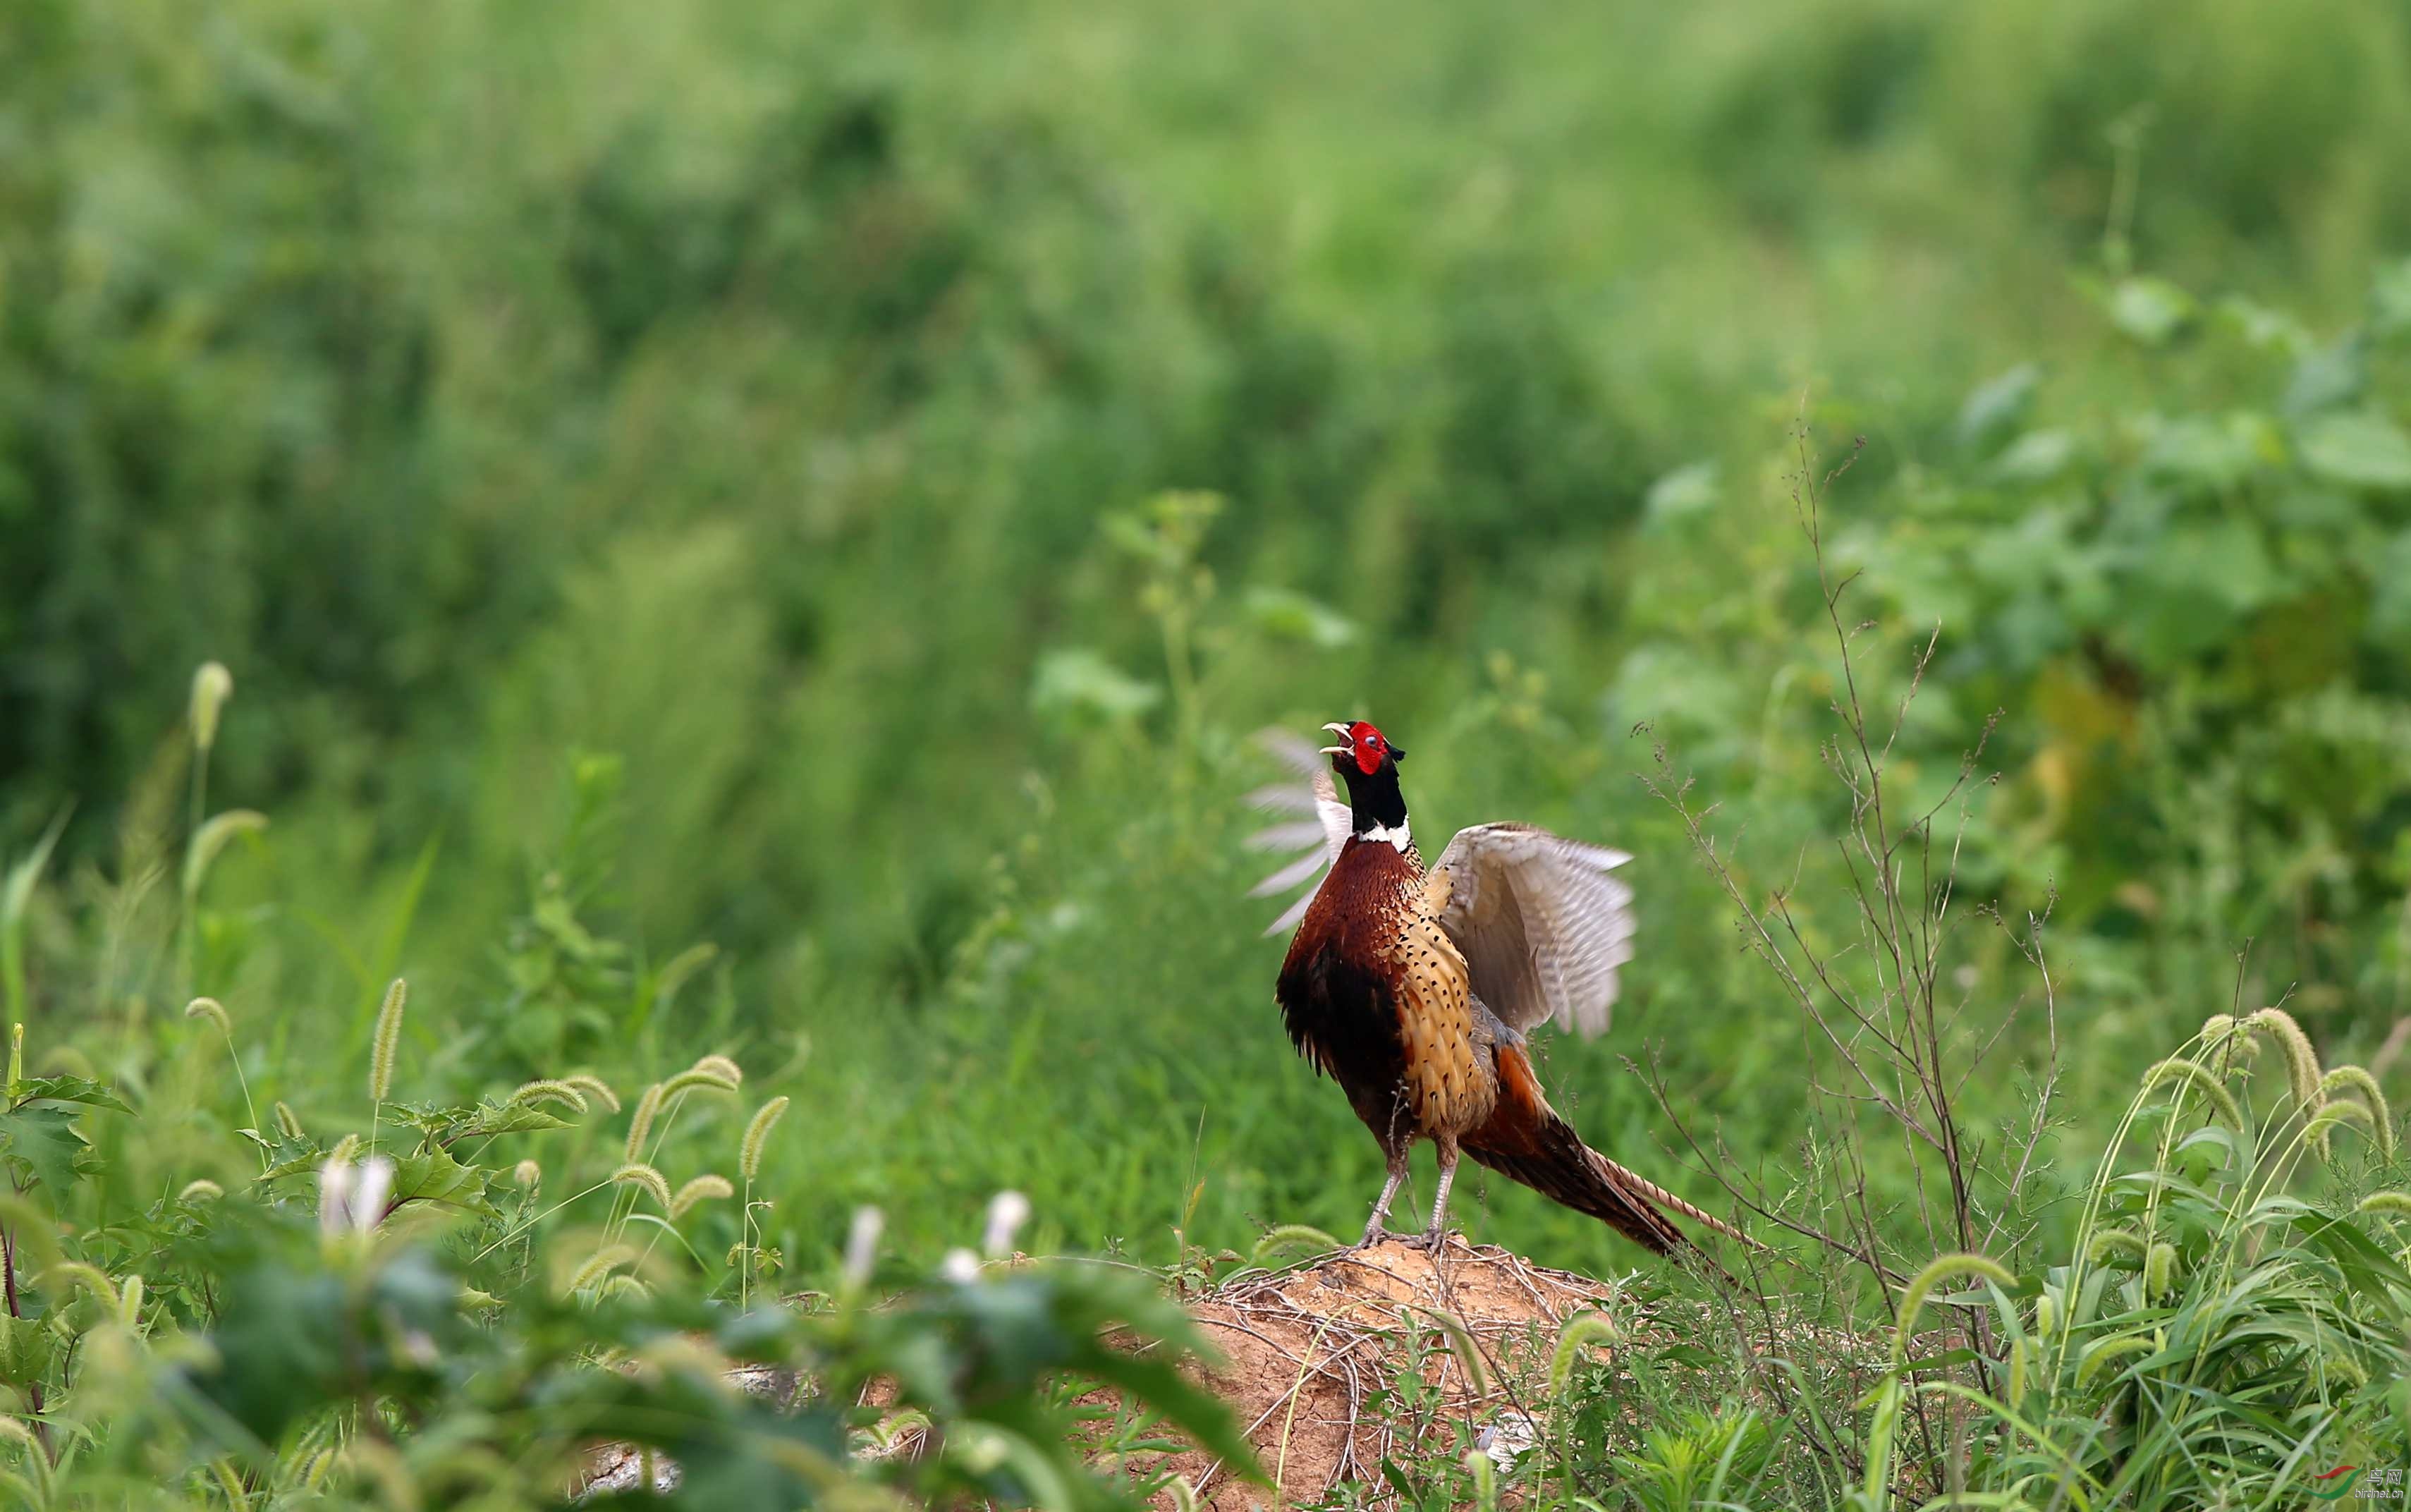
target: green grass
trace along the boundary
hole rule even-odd
[[[2015,1025],[1956,1105],[1973,1142],[2022,1138],[2045,1076],[2037,938],[2062,1034],[2031,1241],[2064,1254],[2138,1075],[2214,1010],[2286,1002],[2326,1060],[2371,1064],[2411,1006],[2411,33],[2387,4],[1980,5],[1943,9],[1857,0],[1477,13],[1445,6],[595,6],[565,10],[241,0],[200,22],[151,0],[35,0],[0,18],[0,991],[35,1069],[94,1077],[141,1113],[85,1120],[101,1161],[75,1221],[105,1228],[206,1177],[239,1191],[259,1162],[235,1127],[386,1128],[365,1095],[387,984],[410,981],[389,1101],[460,1107],[579,1069],[634,1094],[714,1052],[742,1064],[744,1099],[692,1100],[664,1142],[669,1184],[732,1166],[753,1107],[792,1099],[760,1162],[758,1233],[726,1202],[694,1209],[693,1284],[730,1291],[732,1245],[776,1253],[782,1287],[827,1280],[857,1206],[880,1205],[889,1251],[926,1270],[1009,1187],[1034,1203],[1026,1246],[1176,1264],[1294,1222],[1351,1232],[1381,1180],[1373,1143],[1279,1034],[1241,795],[1269,776],[1249,735],[1367,712],[1409,745],[1419,832],[1513,816],[1631,849],[1643,933],[1611,1038],[1544,1047],[1552,1094],[1594,1143],[1696,1199],[1717,1199],[1674,1122],[1780,1189],[1818,1162],[1808,1023],[1734,924],[1784,894],[1810,954],[1865,964],[1844,855],[1854,815],[1825,767],[1838,674],[1790,501],[1806,424],[1834,577],[1850,573],[1865,707],[1888,712],[1934,625],[1942,635],[1888,768],[1904,804],[1933,801],[1983,741],[1955,864],[1961,901],[2009,921],[1957,933],[1944,976],[1964,1026]],[[1476,1237],[1594,1272],[1637,1263],[1613,1236],[1516,1188],[1473,1183],[1457,1207]],[[1873,1201],[1911,1269],[1946,1245],[1908,1218],[1916,1164],[1871,1141]],[[206,661],[232,670],[201,781],[180,716]],[[625,1130],[578,1123],[542,1160],[601,1180]],[[1740,1406],[1696,1403],[1685,1442],[1741,1443]],[[205,992],[234,1029],[183,1016]]]

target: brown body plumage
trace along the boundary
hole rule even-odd
[[[1426,1241],[1439,1240],[1459,1152],[1576,1211],[1596,1216],[1656,1253],[1688,1242],[1661,1208],[1735,1232],[1588,1148],[1542,1094],[1518,1024],[1531,1022],[1542,994],[1504,1019],[1482,999],[1461,937],[1476,942],[1475,959],[1497,960],[1498,930],[1474,905],[1475,882],[1458,880],[1448,864],[1426,871],[1410,837],[1395,778],[1395,754],[1368,725],[1331,727],[1374,741],[1361,768],[1352,746],[1335,748],[1337,769],[1350,780],[1352,809],[1324,818],[1332,828],[1348,823],[1327,876],[1306,906],[1278,978],[1276,992],[1293,1043],[1318,1070],[1337,1081],[1384,1152],[1390,1176],[1365,1235],[1376,1240],[1417,1140],[1429,1138],[1439,1149],[1440,1182]],[[1569,970],[1530,942],[1543,931],[1516,913],[1508,921],[1514,947],[1508,966],[1492,965],[1503,992],[1545,976],[1561,988]],[[1569,844],[1526,827],[1491,825],[1453,842],[1449,858],[1471,874],[1502,847]],[[1545,915],[1547,899],[1535,899],[1533,917]],[[1604,992],[1613,997],[1612,962]]]

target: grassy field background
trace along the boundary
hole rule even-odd
[[[1904,793],[1940,793],[1996,711],[1959,862],[1963,897],[2047,928],[2075,1149],[2093,1149],[2141,1072],[2215,1010],[2287,999],[2331,1058],[2370,1059],[2411,1005],[2411,21],[2383,2],[2123,4],[1543,6],[416,5],[30,0],[0,17],[0,853],[20,857],[66,811],[61,845],[20,918],[28,1062],[85,1069],[144,1098],[144,1119],[110,1124],[104,1214],[251,1162],[220,1041],[181,1009],[206,991],[232,1014],[251,1093],[311,1123],[364,1109],[373,1014],[390,976],[412,983],[395,1096],[457,1098],[583,1066],[639,1083],[717,1050],[794,1106],[763,1168],[791,1279],[825,1273],[857,1203],[884,1207],[892,1248],[925,1260],[968,1237],[998,1187],[1032,1197],[1030,1246],[1166,1260],[1290,1221],[1351,1231],[1380,1180],[1375,1147],[1279,1034],[1242,794],[1271,775],[1249,733],[1366,714],[1406,744],[1419,833],[1514,816],[1632,849],[1644,932],[1611,1039],[1550,1045],[1546,1073],[1592,1142],[1701,1197],[1632,1060],[1658,1063],[1678,1111],[1777,1171],[1800,1133],[1804,1030],[1647,774],[1691,780],[1749,896],[1791,888],[1831,948],[1850,945],[1835,850],[1848,802],[1821,764],[1837,668],[1789,490],[1804,422],[1819,474],[1863,446],[1829,492],[1827,538],[1881,708],[1936,624],[1941,641],[1899,751]],[[270,816],[223,850],[186,911],[174,875],[193,806],[185,691],[205,658],[233,671],[205,800]],[[1459,1208],[1473,1234],[1577,1269],[1634,1260],[1601,1228],[1495,1182]],[[1980,1020],[2038,991],[2007,937],[1972,925],[1952,972]],[[2023,1041],[1970,1086],[1971,1124],[1997,1136],[2030,1107]],[[742,1109],[697,1109],[665,1168],[731,1143]],[[699,1255],[738,1241],[735,1213],[702,1219]]]

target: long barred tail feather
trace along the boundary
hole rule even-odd
[[[1706,1212],[1596,1151],[1588,1151],[1589,1154],[1621,1182],[1633,1189],[1659,1207],[1685,1216],[1719,1234],[1763,1252],[1767,1247],[1741,1229]]]
[[[1661,1209],[1688,1218],[1718,1233],[1760,1248],[1748,1236],[1585,1145],[1575,1130],[1548,1106],[1522,1048],[1510,1045],[1498,1049],[1499,1095],[1496,1108],[1483,1126],[1462,1137],[1461,1146],[1467,1155],[1569,1208],[1598,1218],[1655,1253],[1665,1254],[1691,1245],[1688,1237],[1668,1221]]]
[[[1667,1254],[1688,1245],[1689,1240],[1651,1205],[1644,1196],[1619,1181],[1615,1168],[1588,1151],[1560,1120],[1527,1149],[1509,1150],[1466,1140],[1461,1148],[1473,1159],[1569,1208],[1601,1220],[1655,1254]]]

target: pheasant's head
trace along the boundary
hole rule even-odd
[[[1334,769],[1345,775],[1372,775],[1381,771],[1385,762],[1394,765],[1404,758],[1405,751],[1389,743],[1379,729],[1368,722],[1358,721],[1352,723],[1332,722],[1322,728],[1339,737],[1340,744],[1323,748],[1321,753],[1334,756]]]
[[[1407,814],[1398,781],[1398,764],[1406,754],[1388,741],[1377,727],[1366,722],[1327,724],[1324,728],[1339,737],[1340,743],[1322,749],[1332,757],[1334,770],[1344,780],[1352,812],[1352,830],[1358,838],[1384,838],[1404,850],[1410,845]]]

